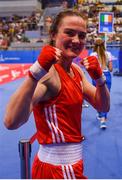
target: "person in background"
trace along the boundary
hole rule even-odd
[[[49,33],[49,32],[53,19],[51,16],[46,16],[45,19],[45,30],[48,35]]]
[[[4,34],[0,34],[0,50],[7,50],[9,46],[9,43],[7,34],[2,35]]]
[[[68,7],[68,2],[65,0],[62,2],[62,7],[65,9],[69,8]]]
[[[86,79],[85,75],[79,66],[73,63],[73,59],[77,57],[84,47],[86,40],[85,41],[87,29],[86,20],[77,12],[69,10],[69,11],[60,12],[55,18],[50,29],[50,44],[44,45],[39,55],[37,60],[30,68],[28,75],[22,84],[11,97],[6,109],[4,124],[9,129],[17,129],[25,123],[27,122],[32,111],[33,111],[37,130],[37,138],[39,145],[39,149],[32,166],[32,178],[37,179],[85,179],[86,177],[83,171],[83,155],[82,151],[83,145],[82,122],[81,116],[83,99],[87,100],[96,110],[101,111],[108,112],[110,107],[110,99],[109,92],[106,86],[105,81],[102,75],[102,71],[99,65],[97,58],[93,56],[82,60],[82,63],[90,75],[96,82],[96,88]]]
[[[112,81],[111,73],[113,69],[112,62],[112,54],[110,52],[106,51],[105,45],[104,41],[100,38],[96,38],[95,43],[93,50],[93,53],[92,51],[91,56],[94,56],[98,58],[100,64],[104,75],[106,79],[106,84],[110,92]],[[97,118],[98,119],[100,120],[100,128],[104,129],[108,126],[106,126],[107,116],[107,112],[102,112],[98,111]],[[96,83],[93,79],[93,85],[97,86],[96,85]]]

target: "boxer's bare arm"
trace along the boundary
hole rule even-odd
[[[37,86],[37,81],[32,80],[30,77],[27,77],[27,78],[23,83],[16,91],[11,97],[7,106],[5,114],[4,122],[5,126],[9,129],[16,129],[26,122],[28,122],[27,121],[32,110],[33,104],[34,104],[41,99],[43,100],[43,98],[46,92],[46,86],[42,85],[40,85],[40,83],[39,82]],[[39,86],[41,86],[40,88],[40,93],[39,95],[37,88],[38,90]],[[34,98],[33,96],[34,94]]]

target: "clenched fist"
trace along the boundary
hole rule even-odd
[[[38,57],[37,61],[31,66],[29,71],[29,75],[37,80],[38,80],[46,74],[49,70],[52,65],[53,64],[57,62],[61,55],[61,50],[58,49],[49,45],[47,45],[43,47],[41,51],[39,56]]]
[[[97,58],[94,56],[89,56],[86,58],[82,59],[81,64],[84,65],[84,66],[88,72],[91,78],[95,80],[99,79],[102,75],[102,70],[99,63]]]

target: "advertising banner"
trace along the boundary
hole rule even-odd
[[[38,50],[14,50],[2,51],[1,49],[0,54],[0,64],[9,63],[7,64],[11,63],[9,64],[14,63],[18,64],[21,63],[32,63],[36,60],[38,56],[40,51]]]
[[[32,65],[30,64],[0,64],[0,85],[6,83],[10,82],[11,81],[15,80],[19,78],[25,77],[27,75],[29,67]]]

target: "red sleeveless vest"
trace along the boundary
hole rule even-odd
[[[34,107],[33,109],[35,120],[37,131],[37,139],[40,145],[41,144],[64,143],[65,142],[81,142],[83,137],[81,131],[81,123],[82,103],[83,100],[81,82],[82,82],[81,75],[73,65],[71,66],[74,73],[74,77],[72,78],[69,76],[59,64],[56,64],[54,65],[59,75],[61,83],[61,89],[57,96],[49,100],[50,101],[41,102]]]

